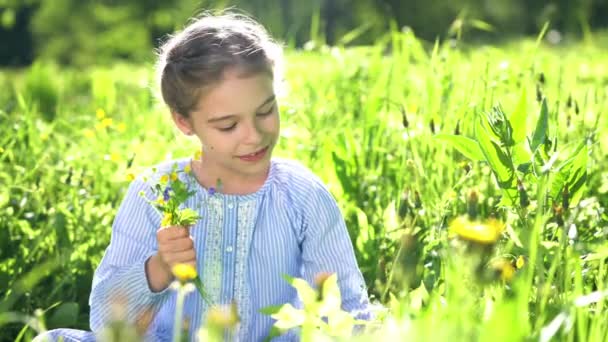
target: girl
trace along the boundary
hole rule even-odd
[[[180,177],[193,177],[195,194],[184,204],[190,208],[199,208],[200,219],[191,229],[177,226],[161,229],[161,218],[139,194],[142,190],[150,198],[150,184],[145,179],[136,179],[131,184],[114,220],[111,242],[97,270],[92,284],[90,326],[96,333],[112,320],[112,299],[119,295],[127,302],[124,317],[133,322],[139,317],[149,317],[145,339],[163,341],[171,339],[177,294],[168,287],[174,278],[169,269],[176,264],[185,263],[196,267],[212,303],[236,305],[239,321],[238,329],[228,339],[259,342],[269,335],[274,319],[259,312],[264,307],[289,303],[300,306],[295,289],[284,280],[283,275],[303,278],[312,284],[318,274],[336,273],[342,296],[342,308],[361,319],[368,319],[370,315],[365,283],[358,268],[344,220],[334,199],[317,176],[297,162],[271,158],[279,136],[279,112],[274,90],[275,71],[281,60],[281,50],[258,23],[243,15],[226,14],[217,16],[208,15],[196,20],[162,46],[158,66],[161,93],[179,130],[201,140],[202,158],[177,160],[157,167],[157,176],[171,172],[172,164],[191,173],[180,173]],[[190,339],[194,338],[199,327],[204,324],[210,307],[196,291],[186,297],[184,315],[189,322]],[[46,336],[80,340],[94,339],[93,333],[62,329],[49,332]],[[297,333],[281,336],[285,340],[297,340]],[[215,188],[220,178],[223,187]]]

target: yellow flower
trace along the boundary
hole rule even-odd
[[[84,136],[88,138],[93,138],[95,135],[94,131],[90,129],[85,129],[83,132]]]
[[[491,265],[492,269],[496,271],[501,280],[505,282],[511,281],[515,274],[515,269],[511,263],[507,260],[503,258],[499,258],[501,259],[494,260]]]
[[[169,180],[169,176],[165,174],[166,175],[162,175],[160,179],[160,183],[162,184],[166,184]]]
[[[101,120],[105,118],[106,116],[106,114],[104,110],[100,108],[99,107],[96,111],[96,115],[97,119]]]
[[[116,126],[116,130],[121,133],[124,133],[126,131],[127,127],[125,123],[123,122],[120,123]]]
[[[516,263],[516,268],[519,269],[523,268],[525,265],[525,260],[522,254],[517,258]]]
[[[209,311],[207,315],[207,322],[212,325],[217,327],[228,328],[232,328],[236,326],[239,322],[237,307],[235,302],[233,301],[231,305],[217,306],[213,306]]]
[[[186,173],[190,173],[191,169],[191,167],[188,163],[184,168],[184,172]]]
[[[197,274],[196,269],[192,266],[188,264],[183,264],[179,263],[181,264],[177,264],[172,267],[172,272],[176,279],[177,279],[181,282],[184,283],[193,279],[197,276]]]
[[[465,217],[461,216],[453,220],[449,227],[452,235],[455,235],[464,240],[486,245],[490,245],[495,243],[499,239],[504,228],[504,224],[497,220],[491,219],[485,222],[475,221],[470,221]]]
[[[119,162],[121,159],[121,157],[119,153],[114,152],[110,154],[110,160],[114,162]]]
[[[132,181],[135,179],[135,175],[132,173],[127,173],[126,177],[127,181],[131,182]]]
[[[105,118],[101,121],[101,125],[103,128],[110,127],[112,125],[113,121],[113,119],[111,118]]]
[[[202,150],[199,150],[195,152],[194,159],[197,160],[201,160],[203,155],[203,154]]]
[[[156,201],[158,203],[156,204],[163,205],[166,203],[163,197],[164,196],[159,196]]]
[[[169,227],[171,224],[172,218],[172,214],[170,213],[164,213],[164,215],[161,221],[161,227]]]
[[[172,172],[170,176],[170,178],[172,181],[176,181],[178,177],[176,172]]]

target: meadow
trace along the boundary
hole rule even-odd
[[[280,97],[282,129],[276,156],[298,159],[322,177],[340,204],[371,299],[377,309],[377,319],[359,339],[498,341],[604,341],[608,339],[608,243],[608,117],[608,54],[606,37],[597,34],[592,41],[553,46],[540,38],[486,45],[468,45],[458,41],[425,43],[407,31],[386,35],[374,46],[355,48],[312,46],[307,50],[286,50],[286,74]],[[30,340],[37,330],[65,327],[88,329],[88,299],[93,273],[110,238],[112,220],[132,176],[163,160],[194,155],[197,145],[174,129],[168,113],[155,96],[155,78],[152,64],[135,65],[123,63],[79,69],[61,68],[51,63],[39,62],[24,70],[1,70],[0,80],[0,341]],[[324,335],[347,336],[343,326],[320,321],[313,302],[306,312],[279,318],[287,325],[303,321],[303,339],[319,341]]]

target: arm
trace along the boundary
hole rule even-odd
[[[151,289],[160,290],[165,280],[161,274],[151,272],[149,281],[146,270],[155,267],[157,250],[156,227],[160,227],[160,219],[157,214],[144,199],[139,196],[139,192],[143,191],[149,196],[151,195],[147,184],[138,179],[131,183],[124,199],[119,208],[113,223],[111,241],[98,268],[95,273],[89,303],[91,307],[90,326],[93,331],[97,331],[103,328],[113,317],[111,303],[122,300],[126,301],[126,319],[132,322],[146,311],[156,312],[168,295],[166,288],[158,293]]]
[[[369,301],[364,280],[357,264],[352,245],[344,220],[335,200],[323,184],[318,181],[313,187],[304,205],[302,239],[303,277],[312,284],[316,275],[322,272],[337,273],[339,286],[342,298],[342,309],[349,312],[359,319],[371,319],[369,308]]]

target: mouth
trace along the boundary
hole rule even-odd
[[[255,152],[248,154],[240,156],[237,157],[240,159],[246,161],[257,161],[263,158],[266,154],[269,148],[269,146],[267,146]]]

